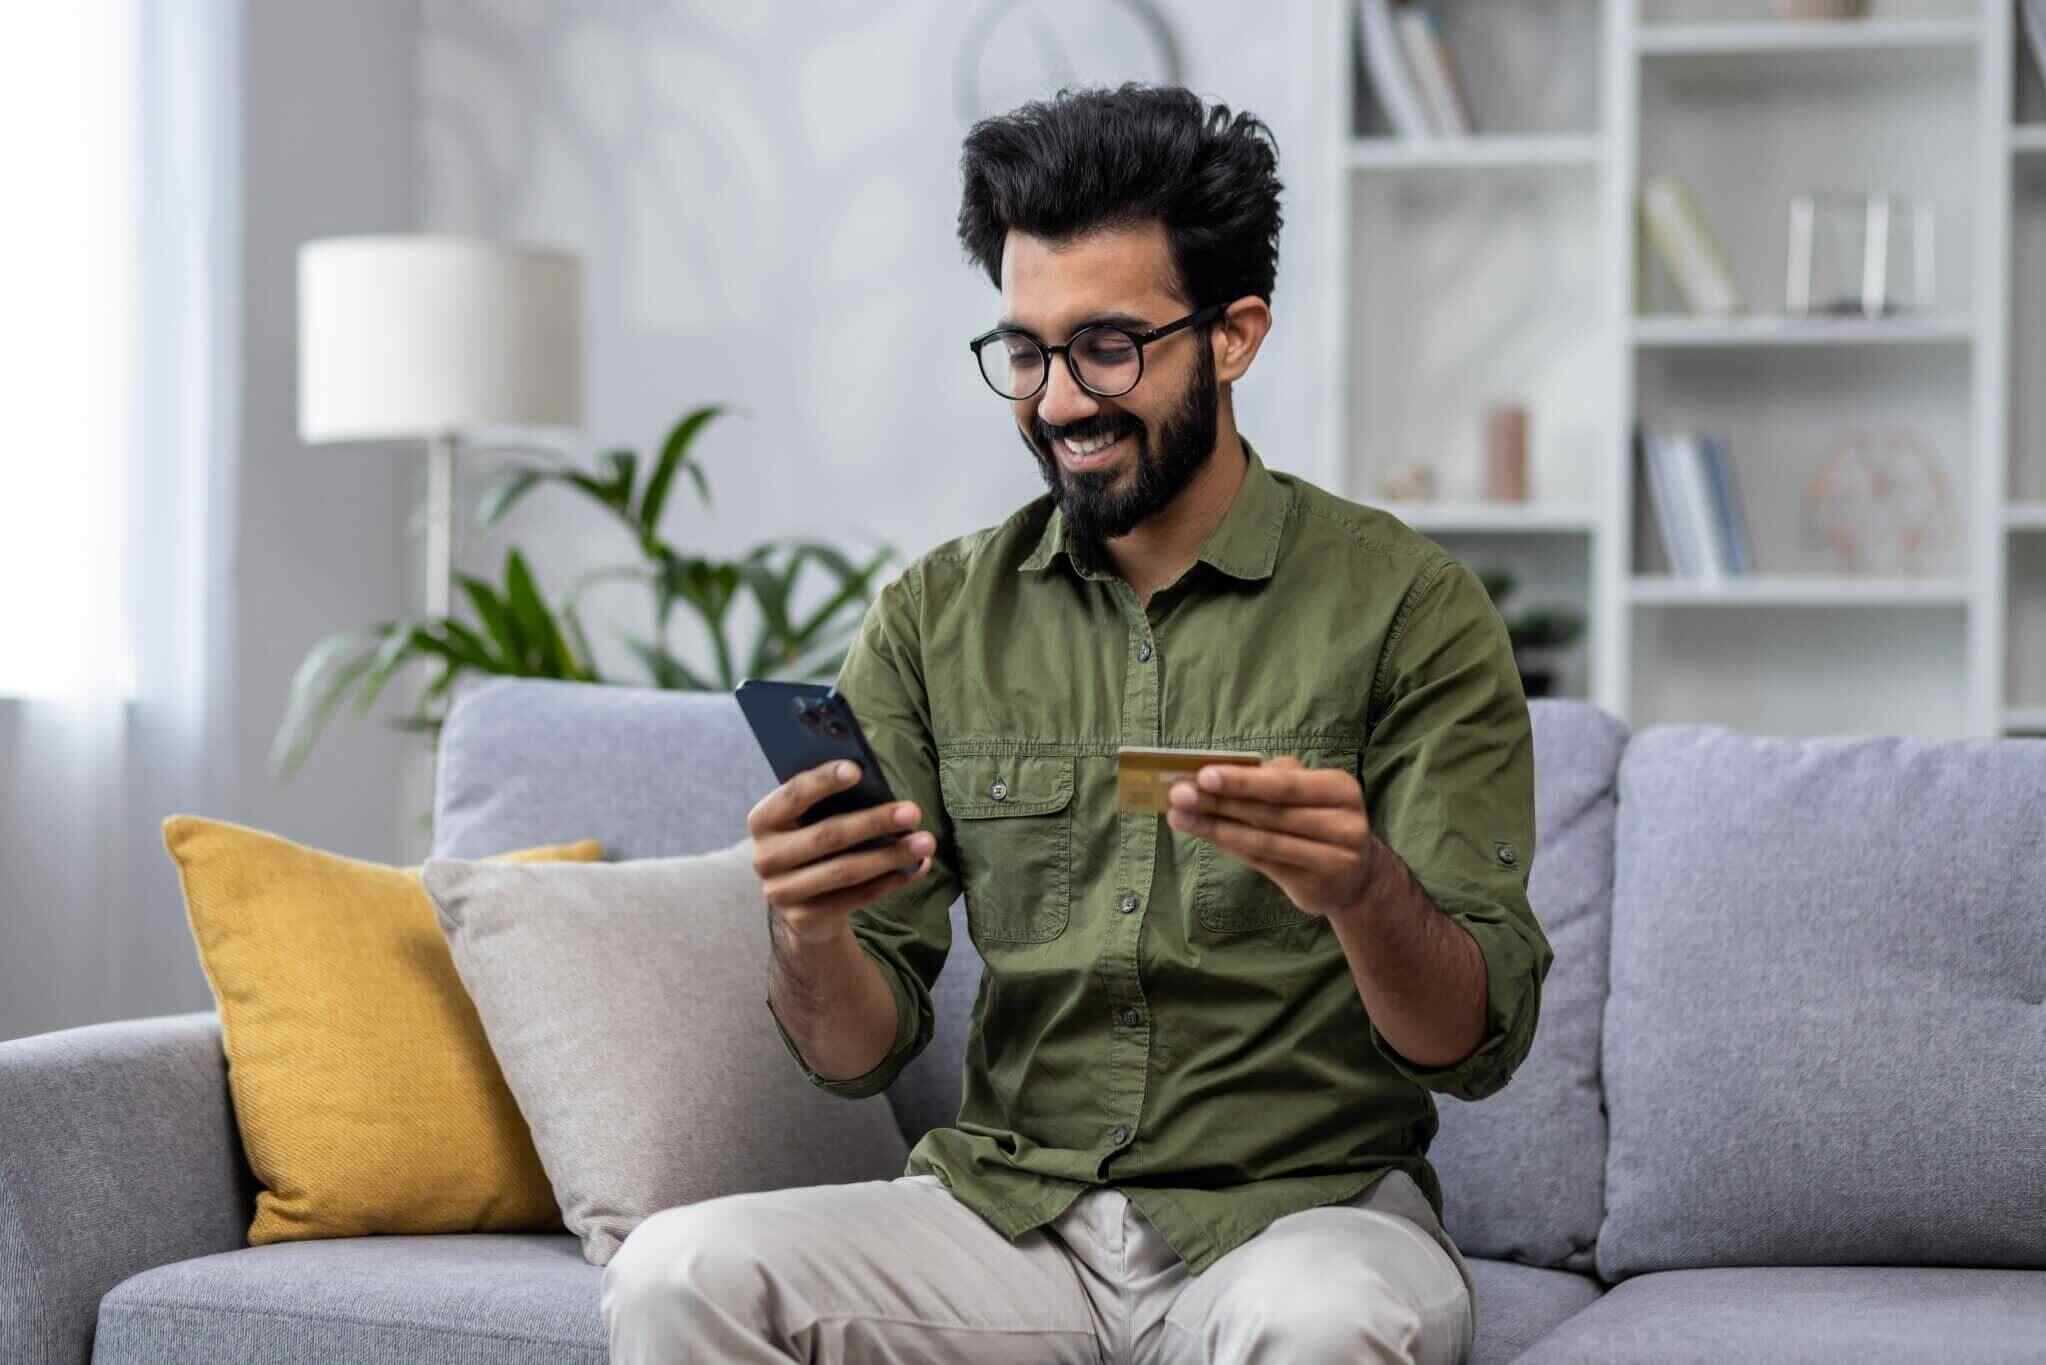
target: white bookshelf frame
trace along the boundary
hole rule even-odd
[[[1634,717],[1635,618],[1643,611],[1741,610],[1897,611],[1965,614],[1966,654],[1955,712],[1929,719],[1927,733],[2046,733],[2046,676],[2028,677],[2026,696],[2014,699],[2007,639],[2012,590],[2008,537],[2046,535],[2046,501],[2011,500],[2013,163],[2046,156],[2046,124],[2014,121],[2013,45],[2021,42],[2011,0],[1978,0],[1961,17],[1868,19],[1838,22],[1641,23],[1641,0],[1602,0],[1599,6],[1598,127],[1564,134],[1501,134],[1405,141],[1354,136],[1351,121],[1362,73],[1353,60],[1355,0],[1321,0],[1317,115],[1324,144],[1320,269],[1331,285],[1324,334],[1320,476],[1327,485],[1357,500],[1384,506],[1426,534],[1581,538],[1588,557],[1586,692],[1600,706],[1634,723],[1687,716]],[[1634,312],[1641,246],[1636,229],[1644,70],[1719,70],[1724,63],[1910,61],[1966,62],[1975,142],[1966,306],[1923,318],[1881,322],[1748,315],[1725,319]],[[1383,503],[1366,486],[1348,394],[1354,342],[1348,313],[1357,306],[1352,258],[1357,178],[1491,172],[1597,176],[1602,371],[1608,386],[1597,486],[1584,504]],[[1935,577],[1877,578],[1823,574],[1685,579],[1636,572],[1637,501],[1632,443],[1640,357],[1683,352],[1861,347],[1961,356],[1966,365],[1967,448],[1948,463],[1966,514],[1960,570]],[[1809,658],[1786,672],[1810,689],[1815,671]],[[1771,660],[1758,657],[1755,669],[1766,687]]]

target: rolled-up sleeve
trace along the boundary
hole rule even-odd
[[[897,1008],[897,1031],[889,1051],[871,1071],[855,1078],[826,1079],[810,1068],[770,1005],[770,1015],[787,1051],[812,1083],[831,1093],[855,1099],[881,1092],[929,1044],[935,1030],[932,990],[951,948],[950,906],[959,896],[956,848],[940,796],[937,761],[919,641],[922,603],[917,580],[919,565],[885,585],[868,608],[836,680],[870,742],[893,796],[916,803],[922,816],[919,828],[931,831],[937,840],[931,868],[920,880],[899,887],[849,916],[859,946],[879,965],[892,990]]]
[[[1479,945],[1486,966],[1486,1033],[1472,1053],[1450,1066],[1431,1068],[1408,1062],[1372,1025],[1372,1041],[1393,1067],[1419,1085],[1461,1099],[1477,1101],[1501,1089],[1528,1053],[1538,1021],[1541,988],[1554,954],[1527,898],[1527,884],[1535,853],[1533,740],[1528,708],[1505,625],[1477,576],[1460,561],[1442,559],[1418,576],[1391,628],[1373,687],[1366,750],[1360,763],[1360,779],[1374,832],[1407,863],[1437,907],[1463,927]]]

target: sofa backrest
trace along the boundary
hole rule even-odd
[[[1712,727],[1652,727],[1634,736],[1620,767],[1610,983],[1602,1054],[1611,1133],[1598,1267],[1607,1278],[1676,1267],[1893,1263],[2046,1267],[2046,797],[2046,743],[2019,740],[1769,739]]]
[[[1585,703],[1542,700],[1531,704],[1537,753],[1537,847],[1530,894],[1556,949],[1534,1049],[1508,1088],[1479,1105],[1442,1101],[1442,1127],[1431,1153],[1444,1180],[1448,1229],[1469,1253],[1588,1269],[1601,1213],[1605,1135],[1597,1075],[1612,866],[1613,784],[1626,732],[1613,718]],[[434,852],[470,858],[566,838],[598,837],[613,860],[696,853],[723,847],[744,836],[746,815],[775,782],[731,696],[528,680],[495,680],[460,694],[442,736],[437,777]],[[982,968],[964,924],[964,900],[952,904],[954,947],[934,991],[935,1039],[887,1092],[907,1141],[957,1116],[967,1027]]]

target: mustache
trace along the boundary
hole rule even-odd
[[[1116,437],[1141,430],[1141,424],[1127,415],[1112,416],[1103,414],[1062,426],[1054,426],[1037,419],[1034,423],[1039,440],[1048,447],[1053,440],[1060,438],[1076,441],[1087,441],[1103,436]]]

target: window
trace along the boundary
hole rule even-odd
[[[137,11],[131,0],[66,0],[11,8],[0,22],[0,158],[9,190],[0,221],[0,394],[0,645],[0,696],[56,696],[133,691],[122,575],[130,514],[126,472],[134,436],[139,258]]]

